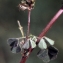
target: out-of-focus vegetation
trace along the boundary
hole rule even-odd
[[[21,24],[24,28],[24,32],[26,33],[27,29],[27,11],[19,11],[18,7],[17,7],[21,0],[0,0],[0,63],[19,63],[20,57],[21,59],[21,54],[19,53],[20,54],[15,54],[11,53],[10,48],[7,43],[7,39],[9,38],[16,37],[20,37],[21,35],[19,29],[18,30],[17,20],[20,20]],[[62,6],[61,1],[62,0],[36,0],[36,2],[34,10],[32,10],[31,19],[31,32],[29,33],[36,34],[34,35],[38,36],[46,25],[56,13],[60,8]],[[45,35],[52,39],[55,40],[55,46],[59,49],[59,53],[57,59],[53,61],[49,62],[52,63],[62,63],[63,61],[63,15],[61,15],[58,19],[57,21],[49,31],[49,32]],[[31,54],[28,60],[27,59],[27,63],[43,63],[41,59],[40,61],[39,57],[38,59],[36,55],[39,50],[39,48],[36,48]]]

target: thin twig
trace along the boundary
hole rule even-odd
[[[23,38],[24,36],[23,27],[21,25],[19,21],[17,21],[19,28],[20,31],[22,35]]]
[[[30,20],[31,10],[28,10],[28,25],[27,34],[27,38],[28,38],[30,31]]]

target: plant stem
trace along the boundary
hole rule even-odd
[[[52,26],[56,21],[61,14],[63,13],[63,9],[60,9],[56,14],[50,21],[47,25],[43,30],[39,36],[37,36],[41,38],[40,39],[45,35]]]
[[[27,59],[27,57],[23,58],[20,60],[20,63],[25,63]]]
[[[31,10],[28,10],[28,25],[27,34],[27,38],[28,38],[30,31],[30,20]]]
[[[31,10],[28,10],[28,27],[27,27],[27,36],[26,37],[28,39],[29,36],[29,33],[30,33],[30,16],[31,16]],[[28,57],[27,56],[23,56],[22,59],[20,60],[20,63],[25,63]],[[29,51],[31,53],[31,52]],[[31,49],[30,49],[31,50]],[[24,57],[24,58],[23,58]]]
[[[21,26],[20,21],[17,21],[19,28],[20,31],[22,35],[23,38],[24,36],[23,27]]]
[[[52,26],[56,21],[61,14],[63,13],[63,9],[60,9],[57,13],[51,20],[44,29],[38,37],[41,38],[46,34],[46,33]],[[30,48],[29,49],[29,55],[28,56],[23,58],[23,60],[22,58],[20,63],[25,63],[28,57],[32,51],[34,49]],[[39,42],[40,39],[39,38],[37,42]],[[28,32],[29,34],[29,31]]]

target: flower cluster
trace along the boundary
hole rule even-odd
[[[10,38],[8,39],[8,43],[11,48],[12,53],[17,53],[21,52],[23,56],[24,55],[27,56],[29,52],[29,48],[31,47],[32,49],[36,47],[37,38],[39,38],[33,35],[31,37],[30,35],[28,39],[24,38],[22,38],[22,37],[18,39],[19,38]],[[57,57],[58,51],[58,49],[57,48],[52,45],[54,45],[54,41],[45,36],[42,38],[41,38],[38,44],[38,46],[40,49],[40,50],[37,54],[37,56],[45,62],[47,63],[48,62],[51,60],[53,60]]]
[[[19,9],[23,10],[27,10],[25,9],[29,10],[33,9],[35,4],[35,0],[22,0],[20,4],[18,5]]]
[[[8,41],[8,45],[10,46],[12,53],[17,53],[22,52],[23,49],[29,49],[29,47],[34,48],[36,47],[36,43],[35,43],[37,40],[36,36],[34,36],[32,35],[31,37],[31,34],[27,40],[26,37],[13,38],[9,38]]]

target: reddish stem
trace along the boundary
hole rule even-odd
[[[63,10],[61,8],[56,14],[47,25],[43,30],[39,36],[40,38],[44,36],[46,33],[52,26],[56,21],[58,18],[63,12]]]
[[[22,57],[21,61],[20,59],[20,63],[25,63],[27,59],[27,57],[23,57],[25,58]]]
[[[30,47],[29,50],[29,52],[28,56],[22,56],[22,60],[21,58],[20,63],[25,63],[27,59],[31,53],[33,49]]]
[[[30,22],[31,10],[28,10],[28,25],[27,34],[27,38],[28,38],[30,30]],[[25,63],[27,58],[29,58],[27,56],[23,56],[20,62],[21,63]],[[29,53],[31,53],[31,49],[30,48]],[[29,55],[28,54],[28,56],[29,56]],[[24,58],[23,59],[23,57],[24,57]]]
[[[42,38],[46,33],[52,26],[56,21],[59,16],[63,13],[63,10],[61,8],[57,13],[51,20],[44,29],[38,37]],[[25,63],[28,57],[26,57],[20,60],[22,61],[19,63]],[[33,49],[31,47],[29,50],[29,54],[31,53]],[[37,39],[39,40],[41,39]],[[38,42],[39,42],[40,41],[38,41]],[[30,55],[28,55],[28,56],[29,56]]]
[[[30,20],[31,10],[28,10],[28,27],[27,34],[27,38],[28,38],[30,30]]]

